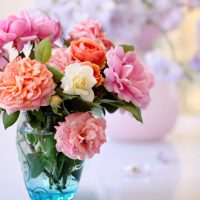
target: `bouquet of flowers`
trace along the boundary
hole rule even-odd
[[[113,113],[119,108],[130,112],[137,120],[142,121],[140,109],[147,106],[150,99],[149,92],[153,84],[153,77],[150,71],[144,67],[136,55],[133,46],[127,45],[115,46],[102,30],[101,24],[95,20],[83,21],[72,29],[67,39],[63,37],[60,23],[38,12],[34,13],[23,12],[18,16],[12,16],[0,21],[0,104],[5,129],[15,123],[20,115],[17,131],[17,144],[24,175],[26,186],[32,199],[72,199],[77,187],[80,176],[82,164],[85,158],[90,158],[95,154],[100,152],[100,148],[106,141],[105,129],[106,125],[103,115],[107,112]],[[17,53],[17,57],[10,61],[9,51],[4,46],[10,42]]]

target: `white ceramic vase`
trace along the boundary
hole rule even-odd
[[[143,120],[143,124],[135,120],[128,112],[124,112],[119,110],[113,114],[106,114],[107,126],[107,131],[109,135],[112,139],[128,142],[137,142],[146,141],[159,140],[164,138],[166,134],[170,133],[176,122],[176,120],[179,114],[179,94],[176,85],[167,83],[166,82],[156,81],[155,87],[151,90],[151,101],[147,109],[142,111]]]

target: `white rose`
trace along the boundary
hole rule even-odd
[[[94,99],[94,93],[92,89],[92,88],[97,82],[94,76],[93,75],[93,69],[89,66],[84,66],[79,63],[75,63],[68,66],[65,70],[65,76],[62,78],[61,83],[62,81],[61,87],[64,91],[64,93],[71,95],[80,95],[81,98],[86,101],[92,102]]]

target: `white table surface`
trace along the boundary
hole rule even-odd
[[[132,144],[122,144],[109,140],[107,144],[103,147],[101,154],[86,162],[78,193],[76,200],[200,200],[200,122],[200,117],[196,116],[181,116],[173,132],[165,142],[144,143]],[[6,131],[4,131],[1,123],[0,128],[0,153],[1,157],[0,170],[0,200],[27,200],[29,199],[24,186],[16,151],[15,144],[15,125]],[[136,168],[138,172],[133,172],[131,168]]]

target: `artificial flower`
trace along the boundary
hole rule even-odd
[[[68,66],[65,70],[65,76],[62,78],[61,83],[62,81],[61,87],[64,91],[63,92],[70,95],[80,95],[81,98],[86,101],[92,102],[94,99],[94,93],[92,89],[92,87],[94,87],[97,82],[94,76],[93,75],[93,69],[89,66],[83,66],[79,63],[75,63]]]
[[[96,64],[100,66],[100,68],[103,68],[105,63],[106,57],[106,52],[104,48],[98,43],[94,40],[87,38],[81,38],[77,40],[71,42],[70,49],[71,47],[71,53],[74,59],[80,60],[81,62],[88,61],[89,61]]]
[[[64,122],[59,123],[59,126],[56,127],[57,130],[55,135],[56,143],[57,141],[56,147],[58,152],[62,152],[67,156],[73,159],[76,159],[83,160],[88,157],[89,158],[91,158],[94,154],[99,153],[100,153],[100,146],[106,142],[106,138],[105,133],[106,124],[104,120],[99,118],[94,118],[91,113],[88,112],[84,113],[77,112],[69,115],[66,117]]]
[[[17,59],[7,65],[3,72],[0,72],[0,107],[5,109],[8,114],[13,113],[20,110],[38,110],[41,106],[45,106],[49,105],[49,98],[54,92],[55,84],[52,78],[52,74],[48,70],[46,66],[35,60],[30,60],[30,58],[26,58],[22,59],[19,56]]]
[[[52,66],[56,68],[62,72],[64,72],[64,71],[67,66],[76,62],[81,62],[79,61],[74,59],[71,54],[70,49],[71,48],[56,48],[52,50],[54,51],[53,52],[51,57],[48,62],[48,65]]]
[[[130,52],[125,53],[122,47],[116,47],[115,49],[111,49],[107,54],[107,60],[109,68],[104,71],[106,77],[105,80],[105,86],[108,91],[116,93],[118,95],[119,99],[123,100],[127,102],[131,102],[137,106],[141,108],[145,108],[148,104],[150,99],[149,93],[150,89],[153,85],[153,76],[148,69],[144,67],[138,59],[133,51],[128,51]]]
[[[51,38],[52,43],[56,41],[58,39],[62,32],[61,26],[59,22],[58,21],[51,18],[45,15],[40,12],[31,12],[33,13],[28,13],[29,17],[30,17],[32,29],[36,34],[39,39],[44,39],[50,36]]]
[[[24,16],[19,16],[19,17],[12,15],[14,16],[10,16],[6,19],[0,20],[0,47],[4,46],[6,43],[15,41],[20,38],[23,37],[32,35],[32,31],[31,24],[30,20]]]
[[[59,22],[46,16],[40,12],[34,12],[30,13],[24,11],[18,16],[10,16],[6,19],[0,20],[0,47],[2,47],[9,42],[13,42],[13,47],[14,47],[19,51],[21,51],[26,43],[33,41],[37,41],[37,42],[47,37],[51,37],[51,42],[53,43],[61,35],[62,31],[61,27]]]
[[[97,82],[96,86],[99,86],[103,84],[104,80],[103,76],[101,74],[100,67],[97,65],[93,63],[86,61],[87,62],[82,62],[81,65],[84,66],[90,66],[93,70],[93,75],[95,78]]]
[[[74,28],[69,34],[70,36],[70,40],[74,40],[82,38],[89,38],[95,40],[101,44],[101,45],[105,46],[105,48],[109,49],[114,46],[112,42],[107,38],[105,34],[102,30],[102,28],[100,22],[96,20],[84,20],[86,21],[82,21],[76,26]]]

